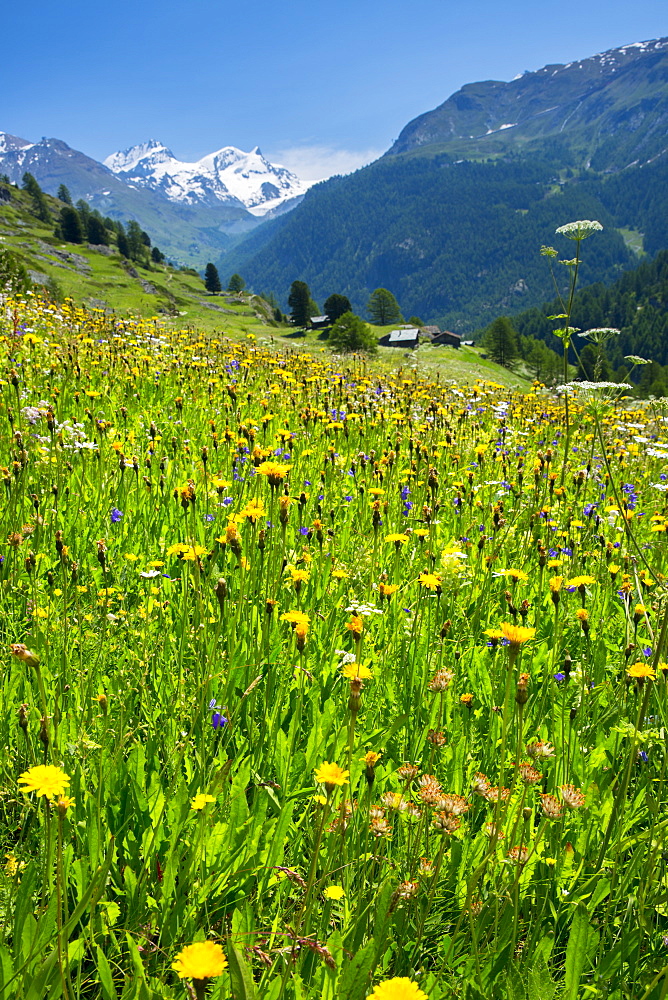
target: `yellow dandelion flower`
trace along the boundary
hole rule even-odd
[[[343,677],[350,680],[358,677],[363,680],[372,679],[372,671],[366,666],[356,662],[352,662],[344,665],[342,672]]]
[[[355,640],[359,640],[364,630],[364,623],[362,617],[353,614],[349,622],[347,622],[345,627],[350,631]]]
[[[294,626],[302,623],[308,625],[310,620],[308,615],[298,610],[286,612],[280,616],[280,620],[288,622]]]
[[[338,886],[328,886],[323,893],[326,899],[337,901],[342,899],[345,895],[345,891],[342,887]]]
[[[529,578],[527,573],[523,571],[511,568],[510,569],[501,570],[500,573],[507,578],[514,580],[517,582],[527,582]]]
[[[656,679],[656,673],[649,663],[642,662],[637,662],[629,667],[626,672],[628,677],[634,679]]]
[[[180,951],[172,965],[172,968],[180,978],[190,978],[196,980],[204,980],[221,975],[228,965],[227,961],[221,946],[213,941],[207,940],[191,944]]]
[[[277,487],[280,483],[287,475],[292,466],[273,462],[262,462],[256,469],[256,474],[266,476],[271,487]]]
[[[429,590],[435,591],[440,590],[442,581],[438,575],[430,573],[422,573],[418,578],[418,582]]]
[[[60,796],[64,795],[70,783],[70,778],[60,767],[49,765],[37,765],[22,773],[19,778],[19,783],[25,786],[20,790],[26,793],[34,791],[38,797],[44,796],[50,800],[56,795]]]
[[[378,984],[372,993],[368,996],[367,1000],[429,1000],[428,995],[423,991],[419,989],[418,985],[407,977],[395,977]]]
[[[406,543],[409,539],[408,535],[400,533],[390,533],[385,538],[385,543],[394,543],[398,547],[402,544]]]
[[[511,650],[518,651],[523,644],[535,637],[536,629],[521,626],[517,626],[511,623],[501,623],[500,627],[504,638],[508,640]]]
[[[597,582],[594,577],[587,575],[581,575],[568,580],[565,587],[572,588],[582,588],[593,585]]]
[[[328,790],[332,789],[336,786],[340,786],[347,784],[350,772],[341,768],[338,764],[325,761],[323,764],[314,771],[316,781],[325,785]]]

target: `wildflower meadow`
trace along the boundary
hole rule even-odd
[[[668,995],[668,885],[666,831],[668,416],[659,403],[635,401],[619,387],[584,383],[557,393],[538,384],[524,394],[487,381],[464,387],[414,368],[224,337],[26,296],[3,299],[0,320],[0,514],[1,746],[0,995],[25,1000],[170,1000],[183,997],[247,1000],[662,999]]]

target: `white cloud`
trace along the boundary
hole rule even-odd
[[[280,148],[274,153],[268,154],[267,158],[272,162],[277,162],[291,170],[304,181],[314,183],[336,174],[348,174],[371,162],[381,156],[385,149],[346,150],[322,145],[303,145],[291,147]]]

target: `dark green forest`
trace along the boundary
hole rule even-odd
[[[640,356],[653,363],[635,369],[633,377],[642,395],[668,395],[668,250],[663,250],[654,258],[625,273],[610,286],[598,283],[583,288],[575,295],[572,313],[572,325],[582,332],[595,328],[608,327],[620,330],[619,336],[614,336],[606,342],[602,377],[625,380],[632,365],[624,359],[630,355]],[[513,317],[512,324],[519,337],[519,354],[525,357],[527,350],[536,338],[561,356],[562,342],[551,333],[559,322],[548,318],[561,312],[560,300],[554,300],[538,308],[532,308]],[[578,373],[580,377],[591,378],[594,349],[588,345],[586,339],[576,336],[574,342],[580,358]],[[575,352],[570,353],[571,364],[579,364]]]
[[[284,305],[293,279],[305,280],[318,302],[336,290],[348,297],[355,311],[363,315],[371,291],[381,285],[395,293],[403,313],[467,334],[502,313],[512,314],[545,301],[555,291],[538,249],[555,240],[554,231],[560,224],[580,218],[598,219],[605,227],[581,270],[581,281],[611,283],[637,260],[616,230],[619,226],[643,233],[645,249],[652,253],[668,244],[668,164],[658,163],[609,176],[559,167],[557,158],[531,159],[512,154],[497,162],[453,162],[448,154],[428,155],[424,153],[387,157],[347,178],[337,177],[315,186],[293,213],[264,225],[217,264],[223,277],[239,269],[254,288],[273,294]]]

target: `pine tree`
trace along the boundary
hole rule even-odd
[[[70,206],[73,204],[71,196],[69,190],[66,185],[61,183],[58,188],[57,194],[57,198],[65,204]]]
[[[401,322],[403,318],[397,301],[392,292],[384,288],[377,288],[371,295],[367,304],[367,308],[372,322],[376,325],[383,326]]]
[[[67,242],[78,244],[83,243],[83,229],[79,214],[74,207],[66,205],[60,210],[59,221],[59,230],[61,238]]]
[[[27,171],[23,176],[23,188],[31,197],[33,201],[33,210],[35,215],[43,222],[51,222],[51,216],[45,195],[34,176]]]
[[[151,252],[151,258],[153,262],[161,264],[165,261],[165,256],[160,250],[157,246],[153,246]]]
[[[130,255],[130,251],[127,236],[123,224],[117,221],[116,226],[118,251],[124,258],[129,259]]]
[[[311,314],[312,303],[309,286],[305,282],[298,280],[292,282],[287,304],[291,307],[291,317],[293,324],[297,327],[305,327],[309,325]]]
[[[126,231],[130,258],[137,262],[143,261],[146,256],[146,252],[143,237],[143,232],[139,224],[136,220],[130,220],[127,224]]]
[[[206,266],[204,280],[206,290],[212,294],[220,292],[222,288],[217,269],[213,263],[209,262]]]
[[[227,291],[235,294],[240,292],[244,289],[246,284],[244,279],[237,273],[234,273],[230,279],[227,287]]]
[[[519,347],[518,336],[510,319],[502,316],[498,318],[487,328],[483,340],[483,345],[489,359],[507,368],[519,356]]]
[[[108,245],[109,241],[107,230],[101,217],[93,212],[88,219],[87,228],[87,237],[89,242],[94,245]]]
[[[350,301],[345,295],[334,293],[328,297],[323,306],[324,314],[328,317],[330,322],[334,323],[347,312],[352,312],[352,307]]]

